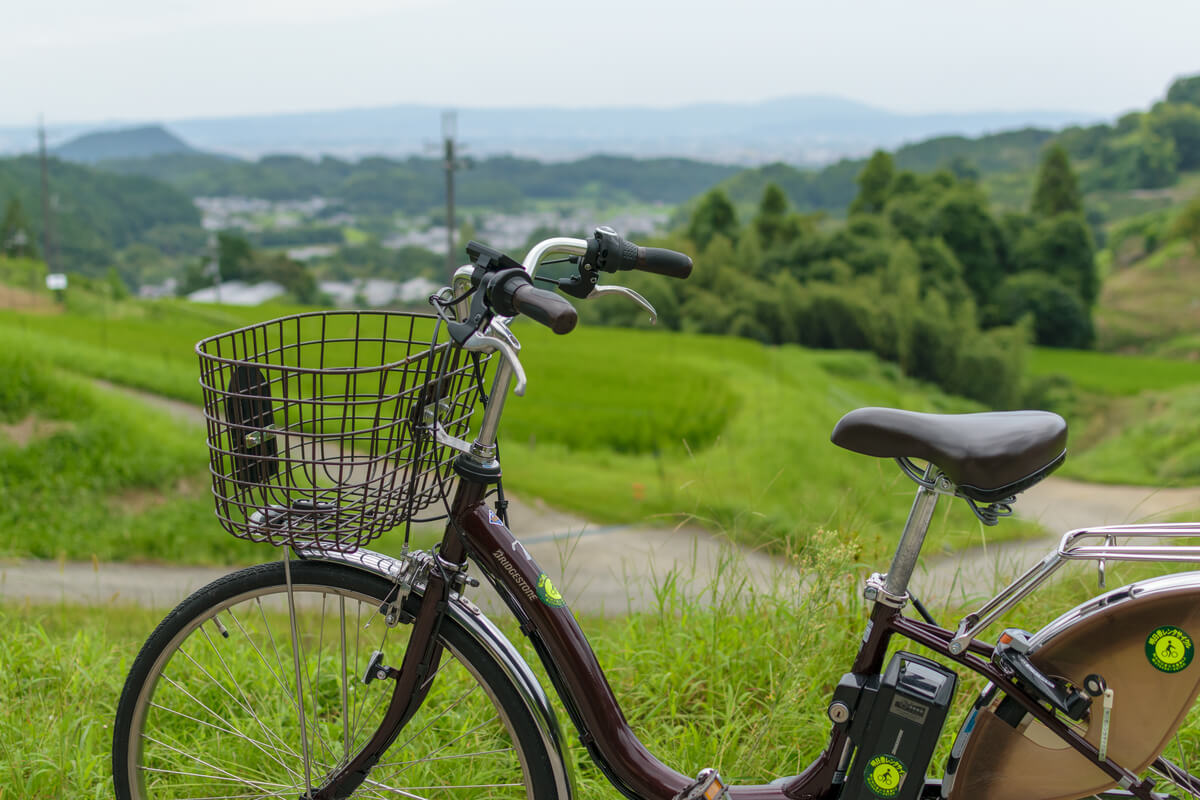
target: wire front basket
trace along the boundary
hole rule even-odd
[[[486,358],[464,352],[451,342],[435,316],[405,312],[314,312],[285,317],[208,338],[198,344],[216,513],[224,528],[235,536],[257,542],[351,552],[448,495],[454,451],[433,441],[432,426],[437,420],[450,435],[465,437],[475,407]]]

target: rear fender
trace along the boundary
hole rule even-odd
[[[1158,757],[1184,720],[1200,692],[1200,661],[1195,658],[1196,639],[1200,637],[1200,572],[1188,572],[1139,582],[1107,593],[1074,608],[1032,636],[1030,658],[1043,673],[1081,686],[1088,674],[1100,675],[1114,694],[1108,740],[1108,759],[1135,773],[1141,773]],[[1089,796],[1116,786],[1109,776],[1025,712],[1009,713],[1002,688],[988,684],[964,722],[955,741],[943,785],[943,796],[956,800],[1063,800]],[[1099,748],[1103,716],[1099,700],[1076,728],[1090,742]],[[1165,660],[1158,655],[1155,645],[1166,636],[1172,640]]]

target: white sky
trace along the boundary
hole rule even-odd
[[[0,125],[28,125],[42,112],[48,121],[153,120],[268,112],[359,107],[415,102],[451,107],[539,105],[545,106],[674,105],[707,101],[751,101],[796,94],[836,94],[897,111],[1066,110],[1109,114],[1149,105],[1176,75],[1200,72],[1200,3],[1195,0],[886,0],[739,0],[735,3],[650,0],[277,0],[5,0],[0,7]]]

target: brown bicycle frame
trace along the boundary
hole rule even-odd
[[[438,558],[447,571],[463,570],[470,555],[516,617],[533,645],[591,757],[616,789],[634,800],[672,800],[695,780],[665,765],[646,749],[629,726],[593,650],[568,607],[544,603],[536,592],[542,570],[484,500],[487,485],[463,479],[459,484]],[[1106,794],[1152,800],[1153,781],[1143,780],[1109,759],[1100,760],[1096,748],[991,663],[992,646],[974,639],[961,655],[949,651],[954,632],[901,615],[900,610],[876,603],[851,671],[861,674],[879,675],[893,635],[901,635],[987,678],[1022,705],[1026,711],[1129,791]],[[729,795],[740,800],[831,800],[840,793],[850,745],[844,725],[833,725],[827,746],[800,775],[767,785],[729,785]],[[425,591],[408,652],[430,652],[417,633],[437,630],[432,621],[444,608],[444,591]],[[412,697],[399,689],[409,668],[420,669],[417,659],[406,659],[382,729],[412,713]],[[926,781],[922,798],[940,797],[940,781]],[[431,575],[431,589],[444,587],[444,575]],[[1200,781],[1192,778],[1193,790],[1200,789]],[[1161,758],[1153,766],[1164,767]]]

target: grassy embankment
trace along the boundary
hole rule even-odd
[[[1192,287],[1200,286],[1200,258],[1186,241],[1174,241],[1128,266],[1113,271],[1106,279],[1096,314],[1102,346],[1137,351],[1142,355],[1038,349],[1029,364],[1034,376],[1063,375],[1074,385],[1065,394],[1064,408],[1071,419],[1073,452],[1061,474],[1086,480],[1156,486],[1194,485],[1200,482],[1200,322],[1200,295]]]

